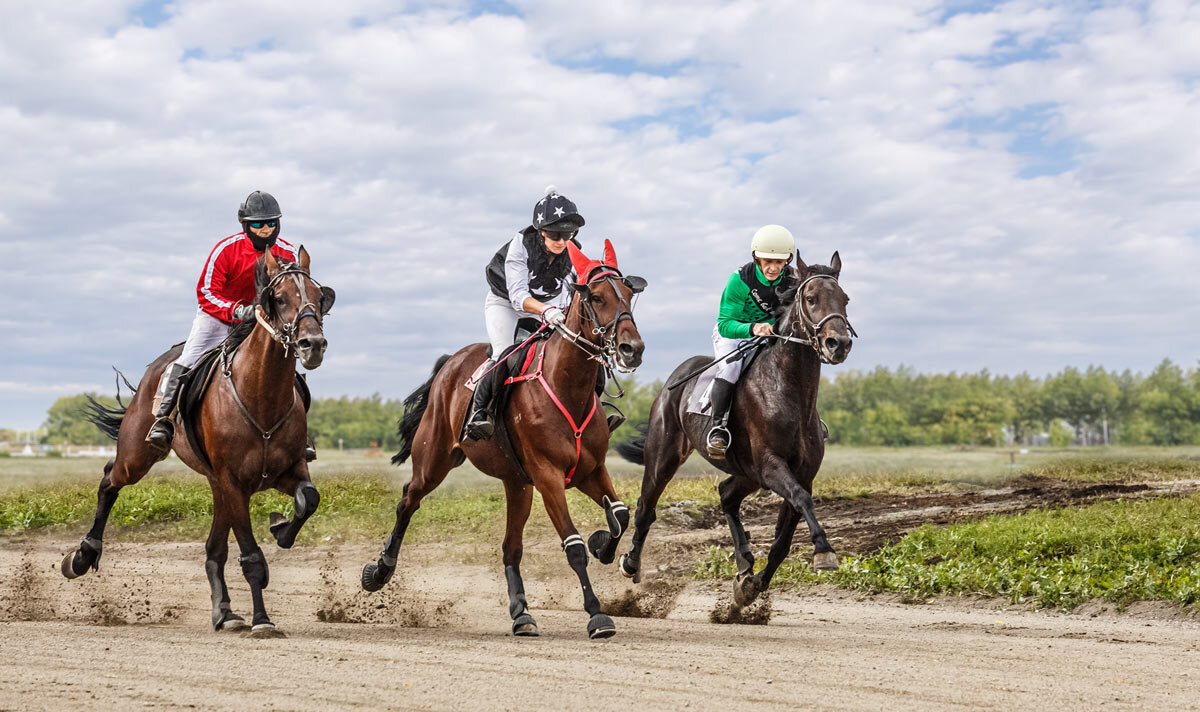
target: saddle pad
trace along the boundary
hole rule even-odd
[[[484,372],[490,364],[486,359],[480,363],[463,385],[469,390],[473,392],[483,376]]]
[[[706,370],[696,377],[696,383],[690,394],[686,412],[706,416],[710,416],[712,382],[713,383],[718,368],[713,367]],[[748,351],[742,358],[744,362],[742,369],[742,378],[746,373],[759,353],[763,350],[765,345],[761,344]]]

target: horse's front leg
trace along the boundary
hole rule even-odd
[[[531,472],[535,485],[542,496],[546,510],[561,540],[568,563],[578,576],[582,590],[585,610],[591,616],[586,630],[592,639],[607,638],[615,634],[615,625],[611,618],[602,612],[600,603],[592,589],[587,572],[587,551],[583,540],[572,522],[568,512],[563,482],[559,473],[552,469],[547,472],[537,473]]]
[[[578,489],[591,498],[604,509],[608,530],[596,530],[589,538],[587,544],[593,556],[603,564],[609,564],[613,562],[620,539],[629,526],[630,515],[628,507],[617,497],[605,465],[601,465],[598,474],[578,483]]]
[[[803,516],[809,528],[814,548],[814,567],[818,570],[838,570],[838,561],[837,556],[829,542],[825,531],[815,516],[813,500],[810,491],[803,486],[795,474],[780,464],[764,470],[763,481],[766,487],[780,496]]]
[[[294,499],[294,516],[289,520],[281,513],[273,511],[270,515],[270,531],[281,548],[287,549],[292,547],[299,532],[307,520],[316,510],[320,501],[320,494],[309,478],[307,462],[301,459],[287,472],[282,475],[277,482],[275,488],[284,494],[291,494]]]
[[[237,631],[248,627],[243,618],[232,612],[229,595],[224,573],[228,555],[228,537],[230,529],[228,517],[228,502],[224,500],[218,489],[214,487],[213,492],[214,507],[212,524],[209,537],[206,543],[206,555],[205,570],[210,586],[212,601],[212,624],[215,631]]]
[[[269,570],[265,557],[254,536],[249,514],[250,493],[239,490],[231,475],[226,472],[219,472],[215,475],[221,484],[214,484],[214,492],[219,486],[222,490],[221,497],[226,503],[224,509],[239,545],[241,555],[238,560],[250,589],[253,604],[252,637],[286,637],[282,631],[278,631],[266,612],[263,593],[269,582]]]

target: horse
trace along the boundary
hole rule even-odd
[[[361,582],[367,592],[380,590],[393,576],[404,533],[420,502],[444,480],[450,470],[468,460],[483,472],[502,481],[506,492],[506,527],[502,549],[513,636],[536,636],[539,632],[535,619],[530,614],[520,573],[524,526],[530,513],[534,488],[540,493],[568,561],[581,583],[590,639],[614,636],[615,624],[603,611],[587,576],[587,551],[567,509],[566,487],[576,487],[604,508],[608,529],[593,532],[586,547],[603,564],[613,563],[619,539],[628,527],[629,511],[616,495],[605,462],[610,434],[595,392],[599,368],[632,372],[641,362],[644,345],[632,315],[632,299],[646,287],[645,279],[621,274],[610,242],[606,240],[604,262],[588,260],[572,243],[567,245],[577,276],[564,325],[530,347],[532,351],[509,348],[501,358],[526,354],[527,371],[507,379],[511,385],[500,393],[501,404],[507,395],[507,407],[495,416],[497,430],[490,440],[470,441],[461,433],[473,395],[465,385],[487,357],[487,344],[476,343],[438,359],[429,379],[408,396],[398,429],[403,448],[391,460],[399,465],[412,456],[413,474],[397,506],[395,525],[378,560],[363,567]]]
[[[688,379],[715,362],[712,357],[694,356],[677,367],[653,403],[648,423],[641,425],[644,436],[615,448],[625,459],[645,467],[630,550],[618,562],[624,576],[640,581],[642,551],[661,493],[694,449],[715,467],[730,476],[719,483],[720,505],[732,533],[738,574],[734,590],[736,605],[745,606],[766,590],[777,568],[786,559],[800,516],[806,520],[814,546],[814,566],[819,570],[837,570],[837,557],[815,515],[811,486],[823,460],[825,433],[816,408],[821,363],[838,364],[848,358],[854,332],[845,314],[849,299],[838,283],[842,260],[835,251],[829,266],[807,265],[799,259],[780,288],[781,306],[776,312],[775,343],[765,347],[740,377],[729,417],[733,439],[723,461],[709,456],[705,445],[710,416],[687,412],[697,381]],[[746,532],[739,517],[743,499],[762,487],[782,497],[774,539],[765,568],[757,575]]]
[[[240,547],[239,564],[252,592],[253,612],[252,637],[284,637],[266,613],[262,592],[269,582],[269,568],[252,529],[248,506],[252,494],[272,488],[294,498],[295,510],[292,520],[272,512],[270,530],[281,548],[290,548],[304,523],[318,507],[320,496],[310,479],[304,454],[307,442],[307,409],[297,396],[296,357],[310,371],[322,363],[327,344],[322,321],[334,303],[335,292],[311,279],[309,253],[301,246],[295,263],[277,260],[268,249],[256,264],[256,318],[237,325],[208,358],[219,359],[193,422],[199,450],[195,450],[178,417],[172,448],[182,462],[208,479],[213,499],[213,519],[206,545],[205,569],[212,596],[212,626],[215,631],[234,631],[248,628],[244,618],[232,612],[224,575],[231,528]],[[105,465],[93,525],[78,547],[63,558],[60,572],[72,580],[99,568],[105,524],[122,488],[139,482],[157,461],[144,438],[153,421],[152,398],[161,373],[179,354],[183,345],[176,345],[149,364],[129,404],[112,409],[93,402],[88,417],[117,442],[116,457]],[[206,357],[193,368],[188,389],[199,387],[195,379]]]

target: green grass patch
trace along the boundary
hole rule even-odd
[[[907,600],[920,600],[939,595],[985,594],[1042,607],[1069,609],[1094,598],[1124,605],[1137,600],[1169,601],[1186,606],[1200,605],[1200,495],[1187,498],[1105,502],[1087,507],[1036,511],[1014,516],[1001,516],[940,528],[925,526],[871,555],[845,559],[839,572],[821,575],[819,579],[857,590],[900,593]],[[735,570],[726,553],[713,547],[697,565],[697,578],[733,578]],[[789,560],[779,569],[775,582],[804,583],[818,581],[818,576],[808,563]]]

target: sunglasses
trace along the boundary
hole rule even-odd
[[[545,230],[541,231],[545,239],[558,242],[570,240],[575,237],[578,231],[566,232],[556,232]]]
[[[256,229],[260,229],[265,226],[270,227],[276,227],[278,223],[273,220],[271,221],[261,222],[263,221],[249,223],[250,227]]]

